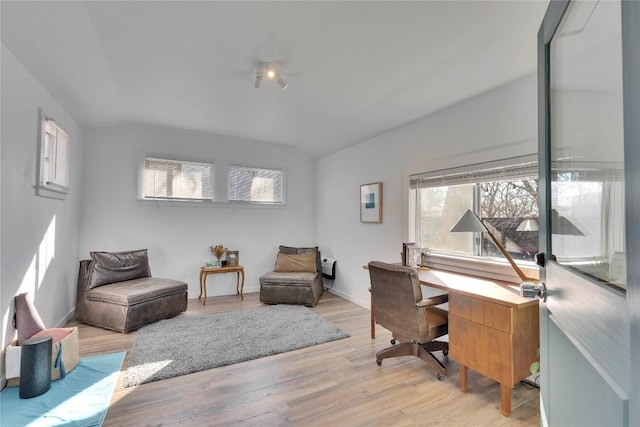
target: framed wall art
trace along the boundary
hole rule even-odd
[[[238,266],[239,264],[239,251],[233,251],[227,250],[226,255],[227,266],[231,267],[234,266]]]
[[[382,182],[376,182],[361,185],[360,190],[360,221],[366,223],[382,223],[382,200],[383,195]]]

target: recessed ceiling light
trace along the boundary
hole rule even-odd
[[[265,78],[269,80],[276,80],[281,89],[285,90],[288,86],[288,84],[282,75],[281,68],[277,64],[265,62],[260,62],[256,67],[256,77],[254,85],[256,89],[260,88],[262,80]]]

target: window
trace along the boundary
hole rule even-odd
[[[144,157],[142,193],[142,199],[149,199],[184,200],[189,201],[213,200],[213,164],[161,158]]]
[[[265,169],[229,165],[229,201],[242,202],[249,202],[271,204],[281,204],[284,202],[283,191],[283,171],[279,170]]]
[[[411,176],[410,186],[412,205],[411,210],[414,214],[414,233],[413,238],[420,247],[427,248],[432,252],[455,255],[490,257],[501,257],[500,252],[488,237],[475,235],[477,233],[451,233],[450,231],[467,209],[471,209],[478,215],[515,260],[519,259],[532,261],[538,250],[538,233],[537,229],[538,209],[538,182],[537,161],[535,156],[525,156],[491,163]]]
[[[52,118],[46,117],[40,110],[40,118],[41,134],[39,148],[39,155],[40,159],[39,163],[37,193],[38,195],[61,198],[69,192],[69,157],[70,139],[68,134]]]

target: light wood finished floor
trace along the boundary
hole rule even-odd
[[[122,383],[129,356],[125,360],[104,426],[223,426],[234,425],[257,426],[375,426],[539,426],[539,390],[521,383],[513,391],[512,415],[509,419],[499,413],[500,401],[499,384],[470,371],[468,394],[458,390],[458,365],[450,360],[445,381],[438,381],[433,370],[416,357],[404,357],[385,360],[380,368],[375,362],[375,352],[389,345],[390,333],[378,326],[376,340],[371,340],[369,333],[369,310],[326,292],[313,310],[350,334],[349,338],[299,350],[130,388],[123,388]],[[136,333],[122,334],[72,322],[79,327],[81,357],[131,349]],[[210,297],[204,307],[197,299],[189,300],[188,310],[182,316],[217,313],[261,306],[257,293],[245,294],[243,302],[236,296]]]

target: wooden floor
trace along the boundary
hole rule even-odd
[[[385,360],[381,367],[375,364],[375,352],[389,345],[390,333],[378,326],[376,340],[371,340],[369,333],[369,310],[325,292],[317,306],[312,309],[349,334],[349,338],[282,354],[124,389],[122,383],[128,360],[125,360],[104,426],[222,426],[235,425],[258,426],[368,426],[373,425],[396,426],[539,426],[539,390],[522,383],[513,390],[512,415],[509,419],[500,414],[499,384],[470,370],[468,394],[458,389],[458,365],[452,361],[448,361],[448,372],[444,381],[438,381],[433,370],[418,358],[409,356]],[[136,333],[122,334],[72,322],[79,327],[81,357],[120,351],[130,351]],[[260,306],[257,293],[245,295],[243,302],[236,296],[210,297],[205,308],[197,299],[189,301],[188,309],[182,316],[218,313]]]

